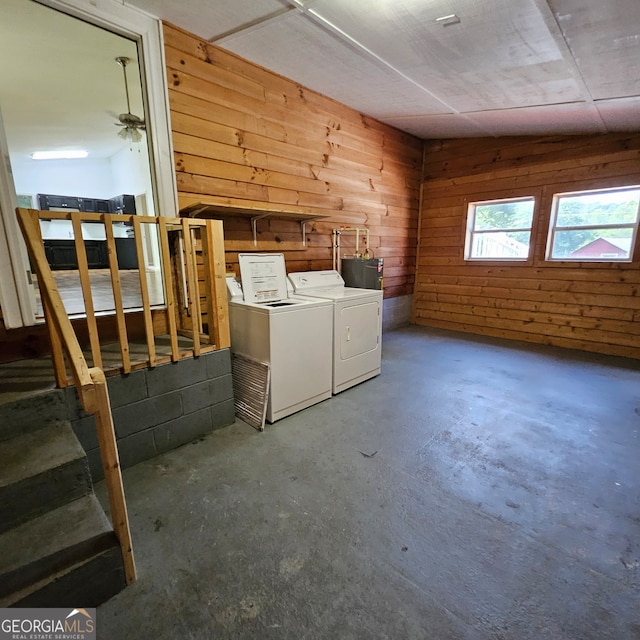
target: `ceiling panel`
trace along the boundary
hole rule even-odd
[[[490,129],[483,128],[466,116],[448,114],[446,115],[433,115],[389,118],[385,121],[390,125],[421,138],[448,138],[481,137],[492,135]]]
[[[597,110],[591,103],[577,103],[568,105],[553,105],[509,110],[491,111],[467,114],[478,126],[491,131],[495,136],[574,134],[604,133],[606,130]]]
[[[538,6],[534,0],[460,0],[453,5],[447,1],[398,0],[391,2],[360,0],[319,0],[311,4],[310,15],[338,28],[417,83],[427,88],[455,110],[460,112],[577,101],[586,99],[581,87]],[[437,18],[451,13],[453,6],[460,24],[444,26],[436,22]]]
[[[202,0],[132,0],[125,3],[143,10],[152,15],[157,16],[205,39],[214,37],[241,27],[246,27],[257,21],[264,19],[290,7],[289,3],[284,0],[226,0],[222,1]]]
[[[592,97],[597,100],[609,98],[636,96],[640,94],[640,0],[608,0],[599,2],[594,0],[549,0],[549,4],[554,13]]]
[[[599,101],[595,103],[601,117],[606,124],[608,131],[640,131],[640,98],[623,98],[623,99]]]
[[[427,92],[334,35],[310,21],[298,12],[293,12],[275,21],[270,21],[248,33],[243,32],[225,39],[218,43],[225,48],[351,107],[374,117],[383,118],[389,115],[405,115],[419,113],[445,113],[449,110]],[[285,42],[286,46],[274,46],[274,42]]]

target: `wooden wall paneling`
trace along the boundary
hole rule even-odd
[[[170,103],[180,207],[192,204],[206,196],[208,201],[239,205],[259,202],[271,205],[303,207],[311,212],[330,216],[325,221],[309,223],[306,251],[288,250],[297,228],[275,219],[258,223],[259,238],[272,250],[283,249],[288,265],[306,265],[310,268],[330,268],[332,261],[332,229],[341,226],[366,226],[370,228],[372,250],[387,261],[385,297],[412,292],[416,258],[418,208],[422,166],[423,141],[374,120],[206,42],[171,25],[164,25]],[[247,238],[248,229],[224,219],[227,268],[236,268],[238,244]]]
[[[640,135],[627,133],[587,137],[483,139],[428,142],[425,148],[425,177],[414,302],[414,315],[417,323],[504,338],[523,340],[616,355],[640,358],[640,330],[636,320],[640,317],[640,273],[637,255],[632,263],[546,262],[545,254],[552,194],[559,192],[640,184]],[[467,203],[476,200],[513,196],[517,192],[537,196],[537,206],[532,235],[533,255],[530,261],[517,263],[465,261],[462,254]]]

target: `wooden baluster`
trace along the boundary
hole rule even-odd
[[[148,285],[146,273],[146,266],[142,241],[142,231],[140,219],[133,215],[131,219],[133,223],[137,262],[138,266],[141,296],[148,356],[148,362],[150,367],[154,367],[156,362],[155,335],[149,298]]]
[[[61,388],[67,387],[69,382],[64,359],[63,345],[53,320],[48,295],[48,291],[45,285],[43,276],[38,273],[40,294],[46,326],[47,326],[50,340],[51,352],[55,378],[57,386]],[[40,246],[44,246],[41,232],[39,211],[35,210],[29,210],[28,215],[32,224],[27,228],[23,227],[23,232],[26,236],[27,243],[27,247],[33,242],[37,242]]]
[[[229,307],[227,303],[227,294],[226,269],[224,259],[224,234],[221,220],[207,220],[207,239],[208,251],[211,256],[209,260],[212,264],[212,279],[215,314],[216,318],[215,327],[215,342],[219,349],[225,349],[231,346],[231,336],[229,328]]]
[[[98,330],[93,301],[86,249],[82,234],[82,221],[81,214],[71,214],[80,281],[83,295],[86,319],[92,355],[93,366],[102,368],[102,358]]]
[[[122,362],[122,372],[126,374],[131,371],[130,353],[122,295],[115,239],[113,229],[113,215],[105,214],[102,217],[105,228],[111,283],[116,314],[116,322],[119,345]]]
[[[158,227],[160,238],[160,244],[162,259],[162,265],[167,318],[171,347],[171,357],[172,361],[176,361],[180,359],[179,347],[177,337],[175,297],[174,296],[173,280],[171,272],[171,261],[169,244],[167,218],[158,217]]]
[[[216,344],[216,313],[213,283],[214,275],[214,255],[211,248],[212,240],[209,236],[210,234],[210,226],[206,222],[204,226],[200,227],[200,232],[203,262],[203,271],[205,295],[206,307],[206,319],[208,330],[208,341],[210,345]]]
[[[185,255],[184,256],[184,262],[186,266],[187,284],[188,305],[191,317],[193,340],[193,351],[195,356],[201,355],[200,341],[201,319],[198,288],[197,281],[194,271],[194,253],[190,227],[188,219],[183,218],[182,223],[183,239]]]

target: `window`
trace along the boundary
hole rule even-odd
[[[535,198],[531,197],[522,198],[475,202],[469,204],[467,220],[467,232],[465,246],[465,260],[528,260]]]
[[[555,194],[553,200],[547,250],[547,260],[600,261],[631,261],[639,221],[640,186],[615,189]]]

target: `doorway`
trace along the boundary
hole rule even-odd
[[[170,164],[169,171],[160,168],[159,158],[171,155],[167,111],[164,96],[164,72],[157,62],[163,60],[157,21],[115,4],[109,17],[87,15],[86,2],[45,0],[48,5],[62,5],[74,16],[38,3],[21,0],[3,0],[0,10],[0,102],[3,114],[17,204],[39,208],[42,194],[102,202],[124,195],[132,195],[139,215],[156,215],[161,208],[169,215],[175,215],[175,178]],[[129,112],[140,117],[146,124],[139,141],[119,134],[123,130],[121,114]],[[36,151],[56,151],[85,151],[86,157],[36,161],[31,155]],[[68,231],[56,222],[43,229],[44,238],[54,241],[68,238]],[[159,268],[159,258],[153,242],[145,242],[147,269]],[[2,205],[4,225],[15,224],[12,206]],[[126,84],[122,64],[115,60],[123,57],[130,61],[126,66]],[[3,295],[0,300],[5,320],[8,315],[6,301]],[[17,280],[29,280],[26,272],[11,274]],[[0,277],[6,278],[7,270],[0,263]]]

